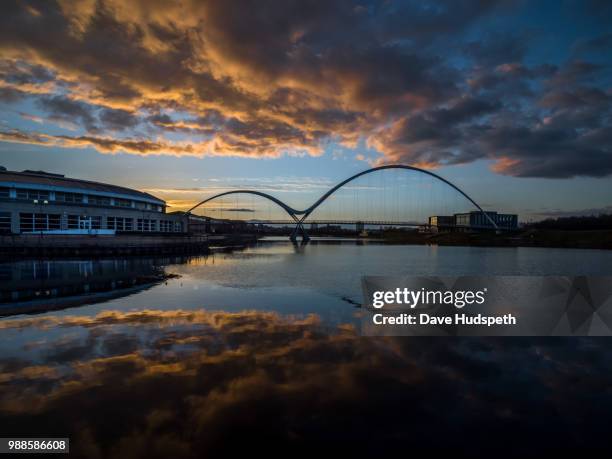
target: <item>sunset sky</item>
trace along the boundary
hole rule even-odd
[[[332,184],[373,164],[400,163],[430,168],[461,186],[485,207],[520,213],[523,220],[551,215],[612,212],[612,1],[463,1],[441,2],[403,1],[149,1],[103,0],[4,1],[0,6],[0,164],[12,170],[40,169],[147,190],[169,201],[177,209],[218,190],[245,186],[271,192],[295,207],[311,202]]]

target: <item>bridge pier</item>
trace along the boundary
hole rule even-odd
[[[295,228],[290,237],[290,240],[295,243],[295,241],[296,243],[298,238],[298,234],[301,233],[302,239],[302,243],[307,243],[310,239],[302,223],[303,222],[297,222]]]

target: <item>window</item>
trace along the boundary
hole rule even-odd
[[[60,214],[27,213],[20,213],[20,228],[21,232],[28,232],[52,230],[60,230]]]
[[[172,226],[170,221],[166,220],[160,220],[159,225],[160,225],[160,229],[158,229],[162,232],[168,232],[172,231]]]
[[[147,209],[147,204],[143,202],[137,201],[135,201],[135,207],[138,209],[143,210]]]
[[[160,220],[159,223],[159,231],[162,232],[181,232],[182,230],[182,226],[180,221],[164,220]]]
[[[49,191],[40,190],[18,189],[17,192],[17,199],[24,200],[49,200]]]
[[[463,214],[460,214],[456,215],[456,224],[461,226],[465,226],[469,225],[469,215]]]
[[[0,233],[6,233],[11,232],[11,214],[8,212],[0,212]]]
[[[5,187],[0,187],[0,198],[9,198],[10,196],[10,189]]]
[[[107,229],[113,229],[117,231],[132,231],[132,218],[114,217],[107,217]]]
[[[145,231],[143,232],[157,231],[157,224],[155,220],[147,219],[138,219],[137,222],[137,231]]]
[[[114,201],[114,205],[120,207],[131,207],[131,201],[126,199],[115,198]]]
[[[82,203],[83,201],[83,194],[71,193],[56,192],[55,195],[55,200],[59,202],[72,203]]]
[[[101,196],[88,195],[88,203],[92,205],[106,206],[110,206],[110,198]]]
[[[80,216],[76,215],[68,215],[67,222],[67,228],[70,229],[79,229]]]
[[[93,229],[101,229],[101,216],[93,216],[89,218],[90,224],[90,228]]]
[[[68,219],[67,223],[68,229],[79,229],[83,230],[97,229],[101,229],[101,216],[86,216],[72,215],[68,215]]]

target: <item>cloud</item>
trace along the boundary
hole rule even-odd
[[[88,131],[96,132],[97,130],[95,118],[91,111],[90,107],[86,104],[60,96],[39,98],[38,102],[43,111],[47,112],[51,121],[70,123],[83,126]]]
[[[134,113],[126,110],[105,108],[101,110],[99,117],[102,124],[110,130],[120,131],[134,127],[139,124],[140,120]]]
[[[27,120],[41,124],[44,122],[44,119],[38,116],[25,113],[21,112],[20,115],[22,118]]]
[[[40,143],[41,134],[57,136],[56,131],[4,137],[46,145],[87,146],[104,153],[161,154],[195,156],[218,155],[273,159],[287,154],[319,156],[331,142],[355,150],[362,141],[379,152],[375,163],[401,162],[428,167],[493,159],[495,171],[508,175],[550,177],[610,175],[610,144],[594,143],[606,137],[599,129],[610,120],[608,62],[584,53],[577,56],[574,49],[600,49],[607,35],[584,39],[568,51],[567,61],[549,62],[532,54],[544,31],[507,32],[488,25],[491,19],[515,21],[524,13],[520,5],[472,0],[465,2],[389,2],[376,0],[359,5],[343,0],[309,3],[296,0],[228,3],[211,1],[155,2],[135,1],[129,5],[115,0],[76,2],[66,0],[42,3],[5,1],[0,22],[0,100],[8,104],[32,99],[47,119],[81,132]],[[508,132],[527,131],[532,142],[508,149],[494,141]],[[562,147],[540,126],[552,120],[561,135],[574,140]],[[562,94],[574,94],[583,105],[572,105]],[[573,156],[580,159],[581,167],[574,170]],[[589,14],[586,7],[576,11],[576,15]]]
[[[75,136],[63,135],[52,135],[36,132],[24,132],[16,130],[10,131],[0,131],[0,140],[10,142],[69,148],[83,148],[92,147],[103,153],[125,153],[143,156],[156,156],[160,155],[201,157],[210,156],[225,156],[229,155],[248,158],[259,157],[275,158],[285,153],[290,147],[289,145],[275,144],[252,145],[248,148],[239,148],[243,146],[248,146],[231,137],[226,137],[209,141],[196,142],[161,140],[152,140],[144,138],[119,138],[90,135]],[[319,154],[319,150],[314,150],[310,153],[314,155]],[[300,151],[309,151],[307,147],[300,147]]]
[[[418,164],[422,166],[431,167],[441,164],[449,164],[467,162],[472,160],[470,148],[474,149],[474,137],[478,135],[476,125],[471,123],[476,119],[481,119],[492,114],[501,108],[500,104],[485,100],[470,98],[462,98],[448,107],[423,111],[418,114],[400,119],[389,128],[372,137],[370,145],[385,154],[385,160],[398,163]]]
[[[523,177],[545,177],[566,178],[582,175],[602,177],[612,174],[612,164],[610,160],[610,147],[612,140],[612,130],[608,127],[595,128],[583,133],[576,129],[566,129],[544,126],[535,128],[521,127],[508,127],[488,130],[482,137],[484,147],[491,151],[498,152],[494,157],[496,162],[493,168],[496,172]]]
[[[90,136],[86,135],[80,136],[54,135],[32,132],[14,131],[0,131],[0,140],[18,143],[24,143],[48,146],[55,146],[67,148],[80,148],[93,147],[104,153],[129,153],[143,156],[152,155],[159,155],[192,156],[201,157],[206,155],[208,145],[178,144],[162,141],[153,141],[145,139],[119,139],[108,137]]]

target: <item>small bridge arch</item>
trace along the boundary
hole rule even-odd
[[[300,220],[296,216],[299,211],[297,211],[283,202],[277,198],[269,194],[253,190],[230,190],[232,191],[223,192],[207,198],[201,201],[195,205],[185,212],[185,214],[190,214],[194,210],[199,207],[209,202],[227,195],[238,194],[250,194],[262,197],[276,204],[284,210],[290,217],[296,221]]]

